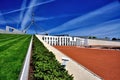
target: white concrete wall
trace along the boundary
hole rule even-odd
[[[6,32],[4,33],[8,33],[19,34],[25,34],[25,33],[12,27],[8,26],[6,26]],[[10,31],[11,28],[13,31]]]
[[[101,78],[86,68],[76,62],[70,58],[70,61],[67,63],[66,68],[68,70],[69,74],[73,74],[74,78],[74,80],[102,80],[102,78]],[[48,50],[53,52],[59,62],[62,63],[62,57],[68,57],[69,59],[69,57],[65,55],[61,52],[55,48],[51,46],[42,40],[42,36],[40,35],[36,35],[38,38],[44,45]]]
[[[101,45],[108,46],[120,46],[120,42],[114,41],[110,41],[100,40],[88,39],[88,45],[99,45],[103,46]]]
[[[31,53],[32,47],[32,43],[33,37],[32,37],[30,42],[28,50],[25,58],[23,68],[22,69],[18,80],[28,80],[29,73],[30,61]]]

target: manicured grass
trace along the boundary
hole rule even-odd
[[[17,80],[19,76],[20,72],[22,68],[24,59],[26,55],[29,44],[31,39],[31,35],[20,35],[16,34],[18,35],[14,34],[15,35],[11,34],[0,34],[0,80]]]

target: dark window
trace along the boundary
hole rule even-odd
[[[10,29],[9,27],[9,31],[12,32],[15,30],[11,28]]]

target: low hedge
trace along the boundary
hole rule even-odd
[[[65,70],[63,66],[61,66],[61,64],[56,60],[55,55],[51,52],[48,51],[44,46],[37,38],[37,37],[34,36],[33,43],[33,52],[32,56],[33,64],[33,72],[34,72],[33,76],[33,80],[73,80],[73,76],[68,74],[68,71]]]

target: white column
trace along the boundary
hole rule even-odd
[[[62,44],[62,36],[61,38],[61,46]]]
[[[50,46],[52,44],[51,37],[49,37],[50,39]]]
[[[61,45],[63,45],[63,38],[61,36]]]
[[[61,37],[59,37],[59,44],[61,47]]]
[[[66,45],[66,41],[67,41],[65,36],[65,47]]]
[[[52,40],[52,46],[53,44],[53,36],[52,38],[51,42]]]

